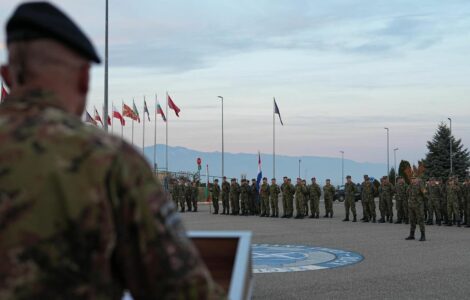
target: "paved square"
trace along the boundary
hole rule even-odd
[[[423,242],[403,240],[409,233],[409,225],[383,224],[342,222],[344,215],[344,205],[335,201],[334,208],[335,214],[333,219],[303,219],[303,220],[238,216],[210,215],[208,205],[200,205],[200,212],[181,214],[186,227],[191,230],[249,230],[253,232],[253,244],[264,244],[302,245],[313,247],[324,247],[355,252],[364,256],[364,260],[356,264],[340,268],[300,272],[255,274],[253,299],[410,299],[470,299],[470,228],[426,226],[427,241]],[[357,203],[358,212],[362,211],[361,203]]]

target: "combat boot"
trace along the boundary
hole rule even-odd
[[[405,224],[409,224],[409,220],[407,219],[405,219]]]
[[[369,219],[368,218],[364,218],[363,217],[362,222],[367,223],[369,222]]]
[[[470,228],[470,224],[468,224],[464,227],[469,228]]]
[[[385,223],[385,219],[383,217],[379,219],[378,223]]]
[[[353,217],[353,221],[351,222],[357,222],[357,219],[355,214]]]
[[[330,218],[333,218],[333,212],[330,213]]]
[[[315,214],[314,216],[313,214],[308,217],[311,218],[311,219],[316,217],[315,216]]]
[[[316,219],[317,219],[321,218],[319,217],[319,213],[316,214]]]
[[[421,231],[421,236],[419,241],[422,241],[420,242],[425,241],[426,241],[425,234],[425,232],[423,231]]]
[[[461,227],[461,221],[457,221],[457,227]]]
[[[441,221],[439,218],[436,222],[437,225],[440,226],[441,226]]]
[[[327,213],[322,217],[327,218],[328,218],[328,213]]]
[[[391,225],[393,222],[393,217],[390,217],[389,222]]]
[[[410,231],[410,235],[404,240],[415,240],[415,232],[414,231]]]
[[[359,220],[361,221],[365,221],[366,219],[365,215],[362,219]]]
[[[376,217],[373,217],[373,221],[371,222],[376,223]]]
[[[402,221],[401,220],[397,220],[394,224],[402,224]]]
[[[345,222],[349,221],[349,216],[345,216],[347,217],[341,221]]]

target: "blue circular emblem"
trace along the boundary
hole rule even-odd
[[[343,267],[361,262],[365,258],[357,253],[349,251],[320,247],[313,247],[298,245],[259,244],[252,244],[253,262],[253,273],[272,273],[287,272],[308,271]]]

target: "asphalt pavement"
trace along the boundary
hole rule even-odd
[[[340,268],[302,272],[255,274],[254,279],[253,299],[423,299],[470,299],[470,228],[462,228],[442,226],[426,226],[427,242],[405,241],[409,233],[409,225],[401,224],[385,224],[341,222],[345,215],[343,203],[334,202],[334,218],[304,219],[261,218],[254,216],[227,216],[210,214],[208,205],[200,205],[198,212],[181,214],[187,230],[248,230],[253,232],[253,243],[300,245],[332,248],[353,251],[364,256],[364,260],[357,264]],[[358,203],[358,218],[362,218],[362,205]],[[320,212],[324,213],[323,202]],[[419,239],[419,228],[416,237]]]

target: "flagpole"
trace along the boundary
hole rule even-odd
[[[166,124],[166,166],[167,176],[169,171],[168,162],[168,132],[169,122],[168,105],[168,92],[166,92],[166,119],[167,117]]]
[[[157,121],[158,117],[157,108],[157,94],[155,94],[155,107],[154,114],[155,118],[154,131],[154,154],[153,165],[155,173],[157,173],[157,163],[156,159],[157,141]]]
[[[276,178],[275,166],[276,162],[275,155],[275,99],[273,96],[273,178]]]
[[[121,139],[123,139],[123,129],[124,125],[122,124],[122,120],[121,123]],[[123,104],[124,106],[123,101],[122,99],[121,111],[122,117],[124,121],[123,110]]]
[[[103,116],[105,120],[104,125],[104,129],[107,133],[108,131],[108,123],[107,125],[108,109],[108,0],[106,0],[105,22],[105,79],[104,86],[105,84],[104,91],[104,114]]]
[[[144,156],[145,154],[144,150],[145,148],[145,107],[144,108],[143,117],[143,128],[142,145],[142,152]],[[146,100],[145,95],[144,96],[144,106],[145,106]]]
[[[112,134],[114,133],[114,129],[113,112],[110,117],[108,113],[108,117],[111,123]],[[112,102],[112,110],[114,110],[114,102]],[[106,122],[108,121],[107,119]]]
[[[211,197],[210,198],[209,181],[209,166],[210,165],[206,164],[206,173],[207,181],[206,179],[207,183],[206,181],[207,198],[206,201],[209,201],[210,215],[212,212],[212,206],[209,200]]]
[[[134,145],[134,119],[132,119],[132,133],[131,137],[132,145]],[[133,100],[133,104],[135,103],[134,101],[134,97]]]

